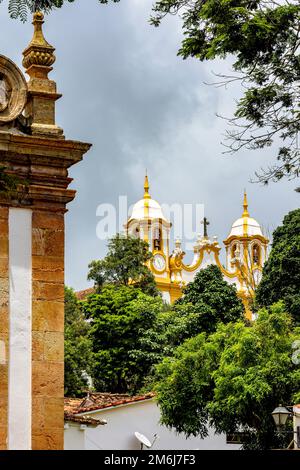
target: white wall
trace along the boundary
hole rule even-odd
[[[103,419],[107,420],[107,425],[94,428],[87,428],[85,439],[86,450],[94,450],[98,449],[111,450],[138,450],[140,446],[133,433],[137,431],[147,436],[151,442],[155,433],[159,434],[159,438],[154,445],[153,450],[169,450],[173,449],[177,450],[216,449],[238,449],[239,445],[226,444],[226,437],[223,435],[215,435],[211,430],[210,437],[203,439],[191,437],[193,438],[186,439],[184,435],[179,435],[163,426],[159,425],[160,414],[159,409],[154,400],[148,400],[114,408],[101,410],[95,413],[89,413],[89,416],[98,419]],[[65,449],[74,448],[67,446],[71,446],[69,436],[65,442]]]
[[[299,405],[293,407],[294,415],[293,421],[294,426],[294,430],[295,448],[296,448],[300,450],[300,447],[297,447],[297,427],[300,427],[300,407]]]
[[[79,425],[71,423],[69,425],[69,423],[65,425],[64,436],[64,449],[67,450],[85,450],[85,436],[86,430],[81,430]]]

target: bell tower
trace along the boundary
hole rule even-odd
[[[124,227],[128,235],[135,236],[140,238],[149,244],[149,251],[153,254],[153,258],[149,261],[149,267],[153,274],[159,289],[164,293],[170,280],[170,230],[172,225],[166,218],[159,203],[155,200],[151,198],[149,191],[149,181],[146,173],[144,181],[144,194],[143,198],[134,204],[131,215]],[[169,293],[168,298],[169,301]]]
[[[267,249],[269,241],[263,233],[260,224],[254,218],[250,217],[248,209],[248,201],[246,191],[244,191],[243,206],[243,211],[242,216],[233,223],[229,236],[224,241],[226,252],[226,269],[229,274],[235,273],[237,278],[238,292],[244,301],[245,306],[249,319],[252,313],[249,311],[249,299],[253,297],[255,289],[261,279],[263,265],[267,258]]]
[[[54,49],[44,38],[42,27],[44,21],[42,13],[36,12],[33,19],[34,31],[32,40],[23,53],[23,64],[29,77],[28,83],[19,68],[8,58],[0,55],[0,165],[16,184],[12,192],[0,192],[0,410],[0,449],[19,450],[50,450],[63,449],[64,403],[64,218],[67,204],[75,198],[75,191],[68,189],[71,179],[68,175],[68,168],[80,161],[89,149],[90,144],[66,140],[62,129],[55,123],[55,101],[61,97],[57,92],[55,82],[47,78],[55,61]]]

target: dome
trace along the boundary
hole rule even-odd
[[[137,202],[133,207],[132,213],[130,219],[140,220],[143,219],[161,219],[167,222],[166,218],[165,218],[160,205],[158,202],[151,198],[147,199],[142,199]]]
[[[238,236],[259,236],[263,237],[263,233],[259,224],[254,218],[250,217],[248,210],[248,206],[247,195],[244,191],[244,199],[243,206],[244,210],[242,216],[233,223],[230,233],[228,237],[229,238],[233,236],[235,237]]]
[[[149,184],[147,175],[146,174],[144,185],[144,197],[135,204],[134,204],[131,216],[128,222],[134,220],[161,219],[165,222],[169,223],[168,222],[163,213],[160,204],[156,200],[152,199],[149,193]]]
[[[253,218],[244,216],[238,219],[233,223],[229,237],[234,236],[243,236],[245,232],[246,232],[248,236],[254,236],[256,235],[263,236],[261,228],[258,222]]]

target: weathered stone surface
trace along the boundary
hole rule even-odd
[[[64,230],[53,230],[37,228],[33,228],[33,245],[32,249],[35,256],[43,256],[64,257]]]
[[[0,396],[5,397],[7,397],[8,377],[7,370],[7,365],[5,364],[0,364]]]
[[[40,229],[60,230],[64,230],[64,216],[63,214],[55,213],[48,213],[41,211],[36,211],[33,213],[32,226],[33,224],[33,229],[42,230]]]
[[[64,437],[64,429],[62,425],[61,427],[57,428],[51,428],[47,429],[47,428],[42,429],[42,431],[38,433],[34,433],[32,436],[32,450],[59,450],[63,449]]]
[[[32,380],[32,390],[34,396],[42,396],[50,398],[53,397],[62,397],[64,389],[64,365],[62,362],[54,363],[43,361],[33,361]]]
[[[33,281],[33,300],[35,301],[39,300],[54,301],[61,302],[59,301],[64,301],[64,286],[59,284],[51,283],[40,281]]]
[[[32,326],[33,330],[43,332],[47,331],[50,332],[64,332],[64,305],[63,301],[59,302],[38,300],[33,302],[33,315]]]
[[[59,332],[46,332],[44,338],[44,357],[46,361],[52,362],[64,361],[64,334]]]
[[[7,407],[7,397],[1,396],[0,397],[0,411],[1,409],[0,418],[0,428],[5,428],[7,425],[7,411],[6,413]],[[1,446],[1,442],[0,444]]]
[[[0,450],[5,450],[7,447],[7,433],[8,411],[8,370],[9,348],[8,342],[9,328],[9,317],[8,313],[9,293],[8,270],[8,209],[0,206],[0,334],[1,348],[0,369]]]
[[[6,450],[7,448],[6,439],[7,441],[7,426],[1,426],[0,424],[0,450]]]

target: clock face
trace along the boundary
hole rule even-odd
[[[153,264],[154,268],[158,271],[163,271],[165,268],[166,264],[164,256],[163,256],[160,254],[156,254],[153,259]]]

